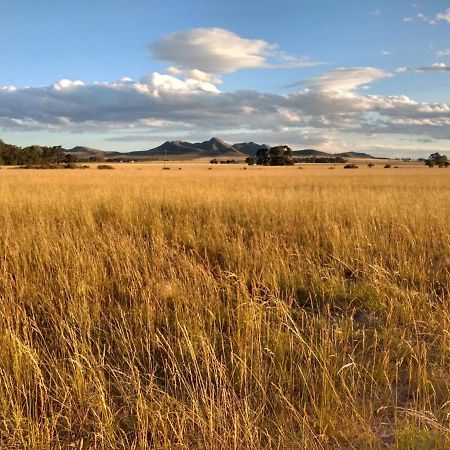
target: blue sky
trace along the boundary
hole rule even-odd
[[[415,156],[450,149],[450,4],[446,1],[419,0],[411,1],[303,0],[145,1],[141,0],[47,1],[1,0],[0,8],[0,139],[20,145],[86,145],[97,148],[124,151],[149,148],[169,139],[204,140],[214,135],[231,142],[252,140],[272,144],[288,144],[296,148],[312,147],[330,151],[363,150],[376,154]]]

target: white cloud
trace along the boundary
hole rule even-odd
[[[209,74],[217,74],[234,72],[241,69],[277,67],[306,67],[320,64],[304,58],[298,58],[283,52],[275,45],[259,39],[249,39],[243,38],[228,30],[220,28],[197,28],[166,35],[150,45],[151,58],[173,63],[171,70],[187,71],[196,69]]]
[[[387,50],[381,50],[380,52],[383,56],[387,56],[391,55],[391,52]]]
[[[437,52],[436,55],[439,57],[443,57],[450,56],[450,48],[446,49],[443,49]]]
[[[199,74],[193,73],[198,76],[196,77],[187,78],[183,80],[170,75],[154,72],[148,77],[141,80],[144,84],[143,89],[148,89],[152,91],[153,95],[159,96],[161,92],[169,92],[189,93],[203,91],[205,92],[216,93],[220,92],[214,84],[207,80],[206,81],[198,78]]]
[[[445,63],[435,63],[430,66],[425,66],[417,68],[416,71],[421,72],[437,71],[440,72],[450,72],[450,65],[446,65]]]
[[[416,18],[427,23],[431,25],[435,25],[436,23],[436,19],[425,15],[423,13],[419,13],[415,16],[418,17]],[[437,20],[439,20],[438,18]]]
[[[67,79],[62,79],[53,85],[54,90],[70,89],[82,86],[84,86],[84,82],[77,80],[78,81],[74,81]]]
[[[441,21],[445,21],[449,23],[450,25],[450,8],[448,8],[445,12],[439,13],[436,16],[436,20]]]
[[[424,66],[416,68],[401,67],[396,69],[396,73],[410,72],[414,71],[419,73],[424,72],[450,72],[450,65],[448,65],[444,63],[435,63],[429,66]]]
[[[420,12],[416,14],[415,18],[418,20],[425,22],[431,25],[435,25],[440,21],[444,21],[450,23],[450,8],[449,8],[444,12],[438,13],[435,15],[431,17],[424,14]],[[411,22],[415,20],[414,18],[409,16],[409,17],[402,18],[404,22]]]
[[[379,79],[392,76],[392,75],[380,69],[369,67],[357,67],[353,68],[338,68],[328,72],[314,79],[298,82],[290,85],[287,87],[292,87],[304,85],[306,84],[309,88],[324,91],[331,91],[348,92],[353,91],[361,86],[365,86]]]

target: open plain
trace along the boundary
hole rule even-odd
[[[448,448],[450,433],[450,174],[449,170],[402,166],[386,170],[379,166],[349,170],[316,166],[276,168],[194,165],[168,165],[117,165],[115,170],[0,170],[0,447],[7,449],[117,449],[384,448]]]

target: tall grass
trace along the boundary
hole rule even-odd
[[[309,168],[300,172],[293,169],[185,168],[181,171],[162,171],[151,168],[71,173],[1,170],[0,181],[0,447],[10,449],[193,449],[306,448],[446,448],[449,444],[450,393],[450,178],[446,170],[417,169],[344,171]]]

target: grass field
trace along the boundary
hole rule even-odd
[[[450,170],[418,168],[343,170],[309,166],[304,169],[242,167],[174,166],[165,171],[154,165],[126,165],[115,171],[0,169],[0,447],[6,449],[217,449],[450,448]]]

